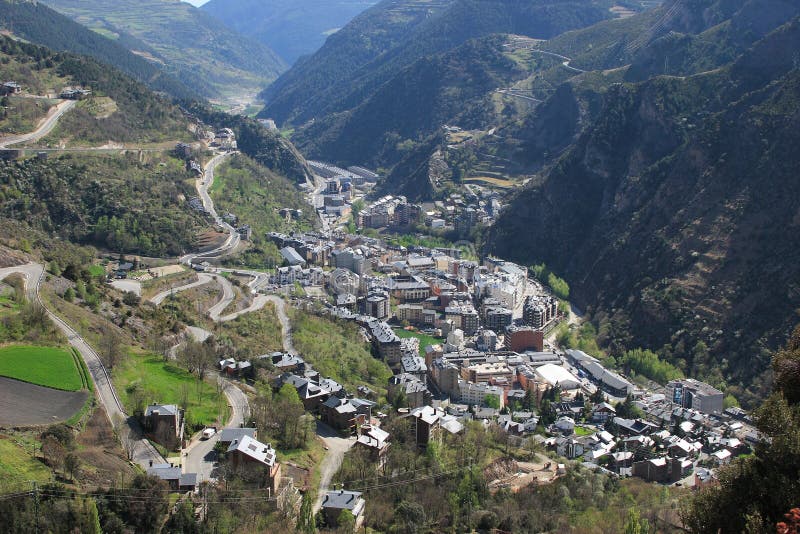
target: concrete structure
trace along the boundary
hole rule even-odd
[[[563,367],[552,364],[547,364],[536,368],[534,372],[540,377],[541,381],[546,383],[552,387],[559,387],[564,390],[570,390],[579,388],[581,383],[579,379]]]
[[[691,408],[704,413],[710,413],[721,414],[723,411],[723,393],[709,384],[693,379],[687,379],[673,380],[666,385],[666,392],[668,400],[685,408]]]

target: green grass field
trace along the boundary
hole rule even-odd
[[[443,340],[429,335],[418,332],[413,332],[402,329],[396,329],[395,332],[399,338],[409,338],[414,337],[418,338],[420,342],[419,351],[421,356],[425,357],[425,350],[426,346],[431,345],[439,344],[443,342]]]
[[[51,472],[45,465],[32,456],[33,446],[23,447],[6,436],[0,436],[0,494],[4,493],[30,489],[30,481],[46,482],[51,479]]]
[[[76,391],[82,389],[83,381],[71,351],[65,349],[48,347],[12,345],[0,349],[0,376],[11,378],[43,386],[69,391]]]
[[[131,386],[136,383],[145,394],[146,402],[157,402],[163,404],[182,404],[182,396],[186,393],[188,403],[186,416],[189,424],[196,426],[227,422],[229,411],[226,397],[222,393],[218,398],[215,386],[208,382],[202,382],[199,387],[195,376],[171,362],[165,362],[159,357],[148,355],[130,355],[113,369],[113,378],[117,391],[124,406],[132,413],[134,406],[134,401]]]

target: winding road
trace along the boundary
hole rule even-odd
[[[58,104],[48,112],[48,116],[44,118],[33,132],[14,136],[0,140],[0,149],[7,149],[10,145],[14,145],[22,143],[36,141],[48,135],[54,129],[62,115],[72,109],[78,102],[74,100],[65,100]]]
[[[236,152],[226,152],[214,156],[206,165],[203,175],[196,180],[195,186],[204,208],[212,217],[217,225],[219,225],[229,233],[228,237],[222,245],[204,252],[186,254],[180,258],[180,263],[190,265],[196,260],[210,259],[224,256],[231,253],[240,244],[240,237],[236,229],[222,219],[217,213],[208,191],[214,180],[214,171],[219,164],[227,157]]]

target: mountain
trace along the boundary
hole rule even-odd
[[[9,0],[1,0],[0,5],[0,28],[7,33],[57,51],[66,51],[92,57],[103,63],[114,67],[145,84],[155,91],[164,92],[177,99],[192,99],[197,97],[194,91],[147,60],[132,53],[119,43],[92,31],[40,3],[24,2]]]
[[[785,51],[800,49],[800,5],[782,0],[694,1],[667,3],[641,40],[633,33],[615,44],[611,32],[592,29],[560,37],[561,54],[570,47],[575,67],[608,69],[621,60],[630,65],[605,72],[606,82],[594,73],[581,74],[563,85],[518,128],[517,164],[537,172],[525,188],[516,193],[486,236],[489,252],[528,264],[543,262],[568,280],[578,305],[588,310],[604,344],[613,348],[648,346],[689,373],[723,387],[746,402],[767,391],[769,351],[787,336],[800,303],[800,259],[798,155],[792,148],[800,141],[800,78],[795,57]],[[561,135],[550,135],[548,125],[561,124]]]
[[[46,4],[91,29],[115,40],[121,45],[158,66],[204,97],[226,101],[238,101],[268,84],[286,67],[283,61],[270,49],[237,33],[203,11],[183,2],[171,0],[119,0],[110,3],[102,0],[47,0]]]
[[[499,81],[495,73],[486,70],[505,69],[508,62],[502,59],[497,65],[485,60],[491,56],[499,61],[502,54],[497,40],[484,41],[483,45],[465,45],[469,41],[498,33],[517,34],[540,38],[549,38],[574,28],[581,28],[612,16],[608,9],[610,3],[588,0],[555,1],[551,0],[520,1],[452,0],[443,2],[384,1],[365,12],[328,40],[319,52],[294,66],[265,91],[266,106],[260,115],[301,127],[295,139],[299,147],[310,155],[343,163],[374,162],[380,160],[388,166],[396,161],[381,158],[381,152],[389,146],[428,135],[445,120],[454,118],[452,111],[464,104],[463,97],[482,95],[488,90],[482,83]],[[337,153],[348,137],[366,131],[370,137],[383,140],[378,146],[374,143],[355,156]],[[438,102],[444,105],[441,109],[407,107],[415,98],[417,102]],[[459,62],[458,55],[469,53],[472,59]],[[442,67],[449,72],[431,72]],[[407,127],[396,123],[399,118]],[[473,63],[482,54],[482,60]]]
[[[377,3],[377,0],[273,0],[266,2],[259,0],[211,0],[200,8],[220,20],[229,27],[244,35],[260,42],[272,49],[289,65],[293,64],[301,57],[313,53],[323,45],[327,37],[337,31],[366,9]]]
[[[347,85],[357,79],[361,69],[380,56],[398,46],[413,33],[414,29],[430,17],[439,14],[455,0],[384,0],[361,14],[328,39],[323,47],[311,57],[302,59],[282,75],[260,95],[268,103],[261,116],[274,118],[279,124],[290,120],[298,124],[320,114],[322,107],[336,98],[324,96],[327,91],[345,93]]]

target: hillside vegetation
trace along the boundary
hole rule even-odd
[[[133,53],[120,43],[87,28],[41,3],[27,2],[15,0],[1,0],[0,5],[0,27],[12,35],[30,42],[44,46],[55,51],[62,51],[89,56],[100,62],[120,70],[154,90],[166,93],[173,97],[183,99],[196,98],[195,91],[168,74],[155,63]]]
[[[249,265],[262,268],[266,265],[271,267],[280,264],[282,260],[277,247],[265,237],[268,232],[276,231],[286,233],[312,229],[316,221],[314,210],[305,200],[293,183],[263,167],[247,156],[237,154],[216,169],[214,183],[210,192],[219,213],[231,212],[237,216],[240,224],[249,224],[253,231],[250,246],[244,254],[243,260]],[[282,208],[302,210],[303,214],[300,220],[292,219],[288,221],[279,213]]]
[[[284,68],[283,62],[267,47],[234,32],[212,17],[187,3],[167,0],[119,0],[110,3],[102,0],[47,0],[46,4],[91,29],[115,40],[121,45],[157,65],[202,96],[220,99],[239,96],[243,93],[253,93],[272,81]]]
[[[65,155],[44,161],[34,159],[0,163],[0,216],[27,221],[33,227],[74,242],[93,245],[115,251],[157,256],[178,255],[191,248],[197,234],[206,224],[196,212],[191,211],[183,199],[195,192],[181,161],[167,156],[150,155],[140,158],[134,154],[124,156],[80,155]]]

